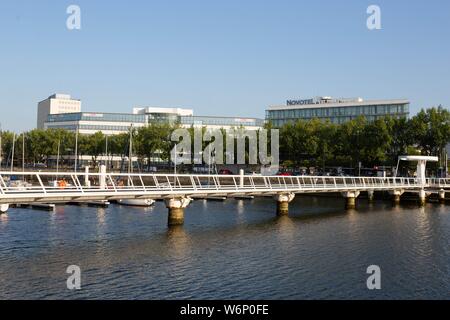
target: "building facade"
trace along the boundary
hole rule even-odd
[[[37,129],[44,129],[45,125],[49,115],[71,113],[81,112],[81,101],[79,100],[72,99],[70,95],[64,94],[54,94],[46,99],[38,103],[37,120]]]
[[[298,120],[309,120],[315,118],[329,121],[336,124],[341,124],[356,118],[362,115],[369,121],[371,121],[388,116],[400,118],[409,116],[409,108],[410,102],[407,100],[377,100],[365,101],[360,98],[340,99],[336,99],[329,97],[316,97],[318,98],[303,100],[288,100],[286,105],[269,107],[266,111],[266,121],[271,123],[274,127],[280,127],[289,122],[294,122]]]
[[[123,133],[130,131],[131,126],[137,128],[145,126],[147,123],[147,119],[145,115],[136,114],[118,113],[81,112],[76,113],[56,114],[49,114],[44,125],[44,129],[64,129],[70,131],[77,131],[81,134],[93,134],[100,131],[106,135],[111,135]]]
[[[129,132],[131,125],[135,128],[143,127],[152,123],[158,123],[179,124],[182,128],[199,127],[206,127],[209,129],[220,129],[243,128],[249,130],[258,130],[264,126],[264,119],[232,117],[202,116],[194,116],[193,109],[149,107],[143,108],[134,108],[132,113],[113,113],[91,112],[73,112],[69,113],[65,112],[58,113],[50,112],[44,116],[46,109],[40,109],[41,117],[45,118],[42,128],[47,129],[53,128],[74,131],[78,130],[80,134],[92,134],[100,131],[107,135],[111,135]]]
[[[226,117],[214,116],[194,116],[193,109],[171,108],[148,107],[144,108],[134,108],[132,113],[139,114],[146,114],[149,123],[160,123],[164,122],[173,124],[178,123],[182,128],[199,127],[206,127],[210,129],[225,129],[238,128],[242,127],[249,130],[256,130],[262,128],[264,125],[264,120],[255,118]]]

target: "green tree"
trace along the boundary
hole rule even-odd
[[[170,157],[170,153],[171,147],[173,143],[170,141],[170,137],[172,130],[173,132],[174,127],[168,124],[162,124],[152,123],[147,126],[139,128],[136,135],[135,151],[137,155],[142,159],[140,160],[146,159],[150,162],[152,158],[157,154],[164,160],[168,160]]]
[[[450,112],[441,106],[435,107],[425,110],[422,109],[416,116],[411,119],[411,125],[413,132],[413,138],[424,155],[429,155],[442,156],[446,145],[450,142]]]

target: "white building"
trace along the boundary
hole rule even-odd
[[[383,118],[387,116],[399,118],[407,118],[409,115],[409,110],[410,102],[406,99],[369,100],[365,100],[361,98],[343,98],[321,97],[315,97],[317,98],[298,100],[287,100],[286,105],[270,106],[266,111],[266,120],[271,123],[276,127],[280,127],[290,122],[295,122],[299,120],[310,120],[315,118],[323,120],[328,120],[336,124],[341,124],[354,119],[360,116],[364,116],[369,121],[373,121]]]
[[[72,99],[70,95],[64,94],[54,94],[46,99],[38,103],[37,122],[37,129],[44,129],[46,120],[47,122],[48,115],[56,114],[75,113],[81,111],[81,101],[79,100]]]
[[[47,120],[44,125],[44,129],[64,129],[70,131],[77,131],[81,134],[93,134],[100,131],[106,135],[111,135],[129,132],[132,125],[135,128],[143,127],[147,125],[147,116],[139,114],[121,113],[84,112],[78,112],[76,113],[54,114],[48,115]]]
[[[179,124],[182,128],[199,127],[206,127],[209,129],[220,129],[243,128],[249,130],[258,130],[264,126],[264,119],[232,117],[204,116],[194,116],[193,109],[175,108],[147,107],[141,107],[133,108],[133,113],[81,112],[81,101],[77,100],[71,99],[70,95],[62,94],[55,94],[38,104],[38,112],[37,127],[41,129],[63,129],[71,131],[77,131],[81,134],[93,134],[100,131],[107,135],[111,135],[129,132],[131,126],[137,128],[145,126],[150,123],[160,123]]]
[[[264,120],[253,118],[230,117],[210,116],[194,116],[193,109],[173,108],[147,107],[143,108],[134,108],[132,113],[146,115],[148,123],[159,123],[163,122],[170,123],[179,123],[184,128],[197,127],[206,127],[209,129],[222,129],[243,128],[249,130],[256,130],[261,129],[264,125]]]
[[[133,114],[147,114],[154,115],[161,114],[166,115],[187,116],[193,116],[193,109],[173,108],[151,107],[139,107],[137,108],[133,108]]]
[[[52,114],[48,114],[44,123],[44,129],[63,129],[71,131],[78,130],[80,134],[93,134],[100,131],[107,135],[111,135],[129,132],[131,126],[137,128],[145,126],[150,123],[178,123],[182,128],[198,127],[205,127],[209,129],[220,129],[243,128],[247,130],[256,130],[261,129],[264,125],[264,120],[253,118],[223,117],[211,116],[193,116],[192,110],[185,109],[159,108],[157,110],[153,108],[135,108],[132,113],[113,113],[91,112],[83,112]]]

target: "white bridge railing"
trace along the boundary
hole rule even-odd
[[[139,198],[161,198],[179,195],[214,194],[272,194],[286,192],[300,193],[319,192],[337,192],[354,190],[363,191],[371,190],[420,189],[425,186],[415,178],[348,177],[312,176],[292,176],[222,175],[185,175],[161,174],[85,173],[66,172],[62,173],[48,172],[0,172],[0,203],[20,203],[21,200],[34,201],[79,199],[80,200],[92,198],[101,199]],[[450,179],[429,179],[426,186],[435,185],[445,185],[450,187]]]
[[[446,189],[450,189],[450,178],[428,178],[427,180],[427,184],[431,187],[433,188]]]

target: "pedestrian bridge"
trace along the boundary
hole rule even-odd
[[[0,204],[4,209],[6,205],[17,204],[44,203],[61,203],[75,201],[111,200],[128,199],[164,199],[169,210],[169,216],[172,209],[175,216],[181,216],[180,210],[189,205],[190,197],[199,196],[211,197],[218,196],[273,196],[278,204],[278,214],[287,213],[289,203],[297,194],[316,193],[341,193],[347,200],[347,207],[353,207],[360,192],[367,192],[370,198],[375,191],[388,191],[399,200],[400,195],[406,191],[413,191],[418,192],[420,198],[425,197],[426,190],[442,191],[450,188],[450,179],[428,179],[396,177],[349,177],[317,176],[277,176],[231,175],[137,174],[107,173],[103,167],[100,173],[78,172],[66,172],[62,173],[48,172],[0,172]]]

